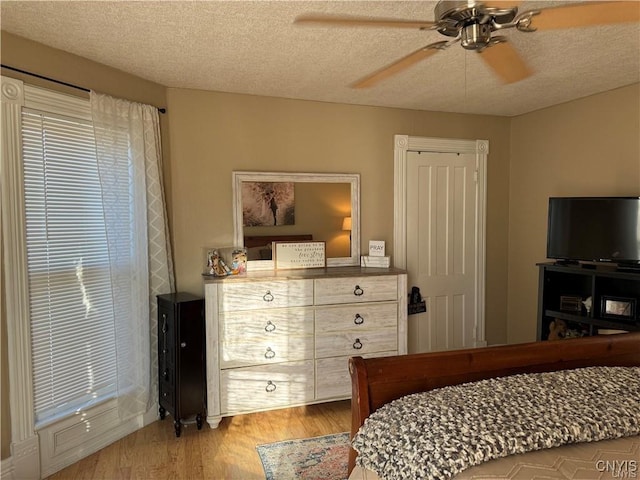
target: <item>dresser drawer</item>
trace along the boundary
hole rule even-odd
[[[165,341],[165,337],[161,334],[159,337],[159,342],[158,346],[159,352],[159,365],[164,368],[168,367],[173,368],[175,367],[175,360],[176,356],[175,347],[175,342],[171,342]]]
[[[175,403],[175,387],[172,383],[160,381],[159,386],[159,399],[160,405],[166,409],[171,415],[174,415],[176,406]]]
[[[320,333],[316,335],[316,341],[315,350],[316,358],[321,358],[341,356],[361,356],[371,353],[393,350],[397,350],[397,328],[382,328],[380,329],[369,329],[358,332],[350,331],[342,331]]]
[[[255,367],[250,367],[222,370],[220,374],[220,385],[221,407],[222,414],[230,414],[268,409],[306,403],[314,400],[314,360],[310,360],[302,362],[294,362]]]
[[[347,277],[315,279],[315,305],[340,304],[359,302],[392,301],[397,300],[397,277],[392,275],[378,276]]]
[[[174,318],[174,314],[170,309],[159,307],[158,310],[158,352],[160,365],[173,367],[175,363],[175,347],[177,334],[174,330],[176,327],[176,322]]]
[[[316,399],[320,399],[342,397],[351,396],[351,382],[348,367],[348,362],[349,356],[342,356],[316,360]]]
[[[219,311],[223,312],[273,308],[291,307],[313,305],[313,280],[309,279],[299,280],[282,280],[251,282],[229,282],[219,285],[220,292]]]
[[[352,392],[351,378],[348,367],[348,361],[351,356],[344,356],[340,357],[325,358],[316,360],[316,400],[326,399],[350,397]],[[374,354],[362,355],[365,358],[397,355],[397,350],[386,352],[379,352]]]
[[[225,368],[276,363],[288,361],[313,359],[314,331],[314,313],[313,308],[298,308],[249,311],[226,313],[220,316],[220,362],[221,368]]]
[[[159,370],[160,376],[159,374],[160,380],[171,386],[175,385],[176,377],[175,372],[175,368],[172,366],[166,366],[161,363]]]
[[[357,332],[380,328],[397,328],[397,323],[398,307],[396,303],[387,303],[383,304],[358,304],[336,307],[321,307],[316,310],[315,319],[316,332],[320,335],[330,331],[350,331]]]

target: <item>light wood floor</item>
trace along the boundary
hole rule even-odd
[[[199,432],[194,423],[183,427],[181,437],[175,438],[172,418],[168,416],[164,421],[157,421],[90,456],[48,477],[51,480],[72,479],[76,480],[119,479],[161,480],[166,479],[212,480],[223,479],[264,479],[263,469],[256,450],[256,445],[297,438],[304,438],[349,431],[350,427],[350,401],[342,401],[224,418],[217,429],[211,429],[206,423]]]

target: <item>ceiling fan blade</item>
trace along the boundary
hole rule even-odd
[[[419,49],[376,72],[367,76],[350,86],[358,89],[371,87],[388,78],[439,52],[448,42],[436,42]]]
[[[507,42],[500,42],[482,50],[480,54],[482,58],[496,73],[505,83],[514,83],[529,77],[533,73],[515,49]]]
[[[434,29],[438,26],[438,22],[426,21],[421,21],[394,19],[385,19],[381,18],[375,19],[363,17],[337,16],[319,15],[303,15],[295,19],[294,23],[303,24],[321,24],[328,25],[359,26],[387,27],[396,28],[406,28],[424,30]]]
[[[640,21],[640,1],[610,1],[608,2],[591,2],[541,9],[539,15],[534,15],[531,20],[531,27],[538,30],[547,30],[597,25],[615,24]]]

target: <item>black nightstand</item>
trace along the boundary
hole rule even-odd
[[[167,412],[174,418],[174,427],[177,438],[181,435],[182,420],[195,415],[198,431],[202,428],[206,410],[205,334],[204,298],[186,293],[172,293],[157,296],[158,304],[158,357],[159,379],[159,417],[163,420]]]

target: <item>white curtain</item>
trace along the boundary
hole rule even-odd
[[[98,167],[103,194],[104,211],[111,270],[111,280],[115,319],[118,405],[121,418],[142,414],[148,410],[157,398],[157,320],[156,295],[174,291],[173,267],[171,259],[162,178],[159,121],[157,108],[91,92],[91,106],[96,142]]]

